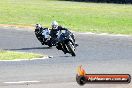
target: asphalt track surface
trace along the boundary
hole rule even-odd
[[[127,73],[131,75],[132,75],[132,37],[124,36],[111,36],[103,35],[83,34],[75,33],[76,37],[76,41],[78,42],[79,46],[76,51],[77,56],[75,57],[70,57],[72,56],[68,54],[64,55],[62,51],[58,51],[54,46],[52,49],[47,48],[47,46],[42,46],[38,40],[36,38],[33,31],[31,30],[27,30],[25,29],[21,30],[13,28],[0,28],[0,49],[15,51],[26,52],[31,52],[43,54],[46,54],[50,56],[53,56],[53,58],[49,58],[40,60],[26,61],[7,62],[1,61],[0,64],[0,88],[132,88],[132,83],[128,84],[87,84],[83,86],[78,85],[76,82],[75,77],[77,72],[77,68],[79,65],[83,65],[83,67],[86,71],[88,73],[99,73],[104,74],[102,73],[109,74],[111,73],[116,74]]]

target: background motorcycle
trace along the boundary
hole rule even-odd
[[[51,38],[50,35],[50,30],[48,28],[44,28],[41,30],[35,30],[35,34],[38,40],[40,41],[42,45],[49,45],[47,46],[52,47],[51,41],[50,38]]]
[[[75,51],[75,42],[73,38],[72,37],[72,33],[70,31],[66,30],[61,30],[61,31],[58,37],[58,41],[56,47],[58,50],[62,50],[65,54],[68,53],[69,53],[73,56],[76,56]]]

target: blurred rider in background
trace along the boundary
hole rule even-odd
[[[44,29],[40,24],[36,24],[35,27],[35,34],[37,38],[41,43],[43,46],[44,44],[42,36],[42,33]]]

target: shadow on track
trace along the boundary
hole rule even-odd
[[[58,56],[61,57],[73,57],[69,55],[65,55],[67,56]]]
[[[6,50],[28,50],[41,49],[52,49],[49,47],[32,47],[30,48],[26,48],[14,49],[3,49]]]

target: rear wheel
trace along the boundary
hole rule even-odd
[[[76,56],[75,52],[75,48],[73,44],[69,41],[67,45],[67,47],[72,56]]]
[[[49,47],[52,47],[52,45],[51,41],[48,41],[47,44]]]
[[[51,45],[47,45],[51,48],[53,46]]]

